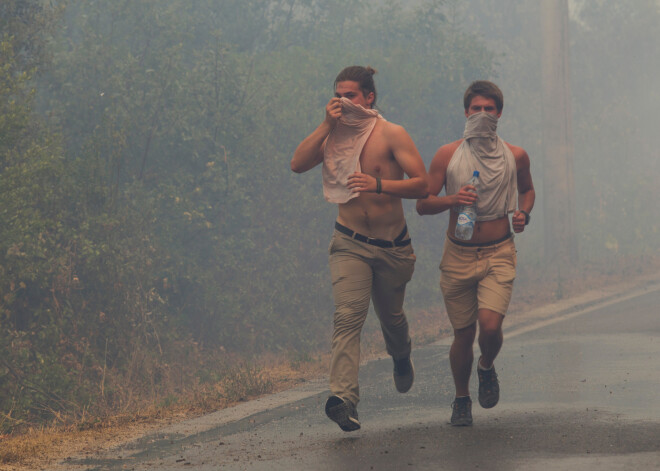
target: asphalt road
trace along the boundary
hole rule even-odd
[[[360,432],[344,433],[324,416],[323,406],[328,393],[325,384],[315,383],[166,429],[101,456],[69,460],[57,469],[122,470],[391,470],[599,470],[660,469],[660,368],[657,363],[660,356],[660,290],[656,287],[636,296],[593,305],[585,309],[556,315],[547,320],[505,332],[505,344],[496,362],[502,392],[500,403],[492,410],[481,409],[476,400],[476,377],[472,383],[474,426],[455,428],[448,425],[453,389],[448,362],[448,340],[414,350],[416,382],[409,394],[399,394],[393,388],[391,359],[382,359],[361,367]]]

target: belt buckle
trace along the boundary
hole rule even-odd
[[[366,238],[367,240],[366,242],[370,245],[374,245],[373,242],[375,239],[371,237],[367,236]]]

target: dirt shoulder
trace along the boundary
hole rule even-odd
[[[241,401],[228,402],[207,397],[188,397],[170,406],[124,416],[110,418],[90,429],[85,430],[75,427],[32,430],[20,436],[0,436],[0,470],[65,469],[66,458],[90,456],[101,453],[155,431],[175,426],[189,420],[245,403],[261,397],[273,396],[284,391],[318,388],[327,375],[328,353],[324,352],[312,357],[294,359],[284,356],[272,356],[262,359],[259,371],[260,380],[269,385],[268,395],[249,395]],[[529,279],[518,283],[505,325],[508,332],[522,329],[529,324],[550,319],[561,313],[566,313],[660,287],[660,264],[646,264],[643,269],[633,268],[594,272],[587,276],[577,277],[558,292],[558,286],[546,281]],[[420,311],[409,314],[414,345],[429,344],[451,335],[451,330],[443,308],[436,311]],[[363,337],[363,361],[383,357],[382,340],[378,331]],[[205,394],[199,391],[193,394]]]

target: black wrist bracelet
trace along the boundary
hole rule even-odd
[[[519,211],[525,215],[525,225],[528,225],[530,221],[531,217],[529,213],[528,212],[524,210],[521,210]]]
[[[382,186],[381,179],[380,177],[375,177],[376,179],[376,184],[377,184],[376,188],[376,192],[377,194],[381,194],[382,190]]]

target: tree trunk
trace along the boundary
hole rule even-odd
[[[568,10],[567,0],[543,0],[541,8],[544,44],[542,71],[543,103],[543,201],[545,234],[544,249],[545,260],[559,275],[575,263],[578,255],[577,236],[575,225],[575,194],[573,170],[573,156],[571,98],[569,77]]]

